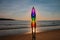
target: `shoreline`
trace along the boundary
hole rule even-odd
[[[40,32],[36,33],[36,40],[60,40],[60,29],[56,30],[52,30],[50,31]],[[4,36],[0,37],[0,40],[32,40],[32,35],[30,34],[15,34],[17,35],[12,35]]]

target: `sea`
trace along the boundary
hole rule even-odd
[[[31,33],[32,30],[31,23],[30,21],[18,20],[0,20],[0,36],[12,35],[19,34]],[[58,29],[60,29],[60,20],[44,20],[42,21],[37,21],[36,24],[36,32],[41,32],[53,30]]]

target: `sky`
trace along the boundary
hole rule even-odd
[[[60,20],[60,0],[0,0],[0,18],[9,18],[19,20],[31,20],[31,10],[34,5],[35,8],[37,17],[36,15],[36,19],[39,20]]]

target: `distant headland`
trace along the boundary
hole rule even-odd
[[[0,18],[0,20],[9,20],[13,21],[15,19],[4,18]]]

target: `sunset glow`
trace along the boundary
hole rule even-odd
[[[36,9],[34,9],[33,11],[34,13],[34,10],[36,10],[37,14],[36,13],[37,19],[38,20],[60,20],[60,8],[59,10],[60,6],[60,1],[56,0],[34,0],[36,1],[30,0],[0,0],[0,18],[9,18],[19,20],[30,20],[31,15],[30,17],[31,9],[33,6],[33,4]]]

